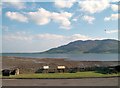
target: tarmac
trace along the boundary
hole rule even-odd
[[[2,86],[118,86],[118,77],[113,77],[111,78],[90,78],[76,79],[2,79]]]

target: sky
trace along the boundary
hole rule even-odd
[[[1,33],[2,39],[2,52],[10,52],[40,52],[45,51],[50,49],[56,47],[67,44],[74,41],[81,40],[92,40],[113,39],[117,39],[118,41],[118,31],[119,33],[118,24],[119,17],[118,5],[119,0],[69,0],[71,1],[65,0],[57,0],[50,2],[49,1],[45,2],[35,2],[35,0],[32,2],[22,2],[19,0],[15,0],[15,2],[11,2],[10,0],[4,0],[6,1],[2,2],[2,7],[0,3],[0,8],[2,8],[2,10],[0,10],[0,15],[2,19]]]

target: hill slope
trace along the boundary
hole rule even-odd
[[[84,41],[80,40],[73,42],[68,43],[70,44],[65,45],[55,48],[53,48],[47,51],[41,53],[46,53],[50,54],[55,53],[117,53],[118,51],[118,42],[120,45],[120,41],[109,39],[105,39],[107,40],[90,40]]]

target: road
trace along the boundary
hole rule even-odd
[[[2,81],[2,85],[5,86],[117,86],[118,84],[118,78],[87,78],[83,79],[3,79]]]

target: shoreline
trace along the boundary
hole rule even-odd
[[[61,58],[63,57],[59,58],[51,58],[53,57],[48,58],[36,57],[31,57],[17,56],[0,56],[0,58],[5,59],[3,58],[8,58],[21,59],[32,59],[36,60],[34,59],[43,60],[49,59],[54,60],[61,60],[72,61],[76,61],[80,62],[78,61],[85,62],[120,62],[119,60],[103,60],[105,61],[101,60],[74,60],[67,58]]]
[[[79,61],[118,61],[118,56],[117,58],[118,54],[112,54],[114,53],[110,54],[100,54],[94,53],[90,53],[88,54],[3,54],[3,58],[5,56],[17,57],[28,58],[33,58],[37,59],[42,58],[50,58],[48,59],[55,58],[53,59],[60,58],[65,58],[66,60]]]
[[[115,66],[119,64],[117,61],[75,61],[67,60],[63,58],[56,59],[42,58],[37,59],[33,58],[14,57],[8,56],[10,57],[3,57],[2,64],[2,69],[10,69],[12,70],[16,68],[19,68],[20,72],[20,74],[18,75],[7,77],[1,77],[1,79],[76,79],[93,78],[105,78],[120,77],[118,72],[117,74],[113,73],[115,74],[104,74],[100,72],[88,70],[84,71],[78,70],[78,72],[74,73],[70,73],[66,72],[61,73],[57,72],[54,70],[54,73],[47,73],[43,71],[42,73],[38,71],[40,70],[38,69],[40,69],[44,66],[49,65],[47,66],[52,66],[52,69],[56,69],[57,66],[62,65],[70,69],[73,68],[79,67],[80,68],[94,68],[95,66],[104,67]]]
[[[2,57],[0,57],[1,58],[2,58],[2,69],[11,69],[18,68],[20,69],[20,73],[35,73],[36,71],[44,66],[49,65],[53,67],[61,65],[63,65],[69,68],[79,67],[83,68],[87,67],[102,66],[115,66],[119,64],[119,61],[76,61],[70,60],[63,58],[56,58],[58,59],[53,58],[49,59],[50,58],[38,58],[40,59],[31,58],[22,57],[6,56],[8,57],[4,56]]]

